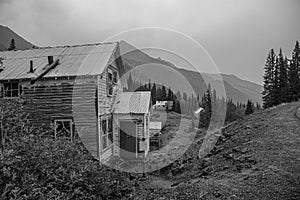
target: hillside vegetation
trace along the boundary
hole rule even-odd
[[[264,111],[258,112],[232,124],[223,129],[213,150],[203,159],[197,159],[197,152],[202,144],[202,139],[205,133],[198,135],[198,138],[178,163],[174,163],[168,170],[156,175],[146,188],[151,191],[146,198],[154,199],[160,197],[163,199],[270,199],[300,199],[300,121],[295,115],[297,107],[300,107],[300,102],[278,106]]]
[[[24,130],[21,135],[17,134],[15,139],[9,138],[6,142],[5,150],[0,165],[0,199],[136,199],[236,199],[300,199],[300,121],[295,114],[300,102],[297,102],[278,106],[274,108],[255,113],[224,128],[219,135],[216,145],[210,153],[203,158],[198,159],[198,151],[206,134],[205,130],[199,130],[194,142],[182,157],[172,164],[162,169],[146,175],[120,172],[101,165],[92,158],[80,142],[58,141],[41,137],[39,132],[30,133],[30,129]]]

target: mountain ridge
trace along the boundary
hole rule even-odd
[[[203,95],[209,83],[219,94],[223,94],[223,86],[226,92],[226,96],[236,102],[246,103],[248,99],[256,103],[262,104],[261,94],[262,90],[262,86],[247,80],[240,79],[235,75],[230,75],[221,73],[221,75],[218,74],[202,73],[181,68],[168,61],[158,58],[154,58],[143,52],[125,41],[121,41],[120,44],[121,54],[124,59],[127,71],[139,65],[149,63],[156,63],[169,66],[170,68],[175,69],[185,77],[193,88],[196,93],[202,95]],[[133,65],[130,67],[128,66]]]
[[[12,39],[14,39],[17,50],[23,50],[32,48],[34,45],[26,40],[22,37],[13,31],[13,30],[6,26],[0,25],[0,51],[5,51],[7,50]]]
[[[241,79],[235,75],[221,74],[221,76],[217,74],[205,73],[188,70],[176,65],[169,61],[159,58],[155,58],[142,51],[125,41],[120,41],[119,43],[121,55],[125,66],[125,71],[128,71],[137,66],[144,64],[154,64],[158,65],[167,66],[172,70],[179,72],[189,83],[192,88],[196,94],[202,96],[206,90],[209,83],[216,90],[218,94],[222,93],[224,87],[228,98],[231,98],[235,102],[240,102],[245,103],[249,99],[256,103],[262,104],[261,94],[262,90],[262,86],[257,84],[250,81]],[[0,51],[6,51],[12,38],[14,38],[16,44],[17,50],[31,49],[34,45],[27,41],[12,30],[6,26],[0,25]],[[168,71],[161,70],[161,76],[169,77],[171,73],[168,73]],[[171,89],[179,90],[181,86],[177,85],[176,87]],[[173,78],[176,84],[175,76],[171,78]],[[222,80],[219,78],[222,77]]]

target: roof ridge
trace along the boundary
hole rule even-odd
[[[119,42],[117,41],[113,42],[109,42],[95,43],[78,44],[70,45],[62,45],[52,46],[38,47],[27,49],[23,49],[15,50],[14,52],[28,51],[31,50],[45,49],[62,48],[67,48],[78,47],[89,46],[93,46],[109,44],[115,44]],[[5,51],[0,51],[0,53],[7,52],[11,52],[7,50]]]

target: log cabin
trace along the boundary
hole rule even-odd
[[[121,77],[125,74],[118,42],[106,43],[38,48],[34,49],[0,52],[1,63],[0,70],[0,97],[4,99],[22,99],[24,111],[28,113],[30,121],[35,128],[49,130],[54,139],[73,139],[78,135],[88,151],[101,162],[106,162],[114,156],[119,156],[133,159],[144,158],[149,150],[149,124],[151,109],[150,92],[123,92],[123,88],[126,87],[126,81],[122,81]]]

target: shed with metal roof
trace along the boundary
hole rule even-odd
[[[114,127],[118,127],[113,131],[115,132],[114,136],[116,137],[115,148],[115,154],[125,159],[142,159],[146,157],[150,149],[149,127],[150,121],[150,116],[152,111],[151,100],[151,91],[138,91],[136,92],[129,92],[119,93],[116,97],[112,112],[113,114]]]

